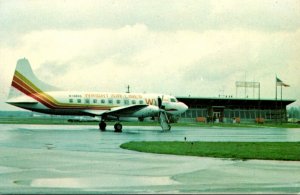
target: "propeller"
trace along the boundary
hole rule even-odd
[[[165,110],[165,106],[163,104],[162,106],[163,98],[164,97],[163,95],[161,99],[159,95],[158,100],[159,113],[158,111],[159,122],[163,130],[170,130],[171,126],[169,124],[169,120]]]
[[[165,107],[166,106],[162,105],[164,97],[163,94],[161,99],[159,95],[158,98],[158,105],[159,109],[163,109],[164,111]]]
[[[161,110],[162,104],[162,97],[161,99],[159,95],[158,98],[158,106]]]

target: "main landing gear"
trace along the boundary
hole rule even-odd
[[[99,124],[99,128],[101,131],[105,131],[106,129],[106,125],[105,121],[101,120],[101,122]]]
[[[122,124],[118,122],[114,125],[115,132],[119,133],[122,132]],[[101,131],[105,131],[106,129],[106,125],[105,121],[101,120],[101,122],[99,124],[99,128]]]
[[[114,125],[115,132],[119,132],[118,133],[122,132],[122,124],[118,122]]]

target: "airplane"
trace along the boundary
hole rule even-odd
[[[63,91],[58,88],[45,83],[37,78],[33,72],[30,64],[26,57],[18,60],[10,88],[9,94],[6,103],[25,109],[37,112],[56,115],[67,115],[84,116],[99,117],[99,128],[102,132],[106,130],[106,121],[110,120],[114,118],[116,122],[114,126],[114,132],[122,132],[122,125],[120,122],[120,117],[135,117],[142,121],[145,117],[158,118],[162,131],[167,131],[171,129],[170,118],[178,117],[188,109],[188,106],[183,103],[178,101],[175,96],[158,94],[134,93],[122,93],[100,92],[68,91]]]

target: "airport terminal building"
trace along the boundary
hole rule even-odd
[[[182,120],[188,121],[209,122],[240,123],[246,123],[255,122],[259,123],[268,122],[287,122],[287,113],[286,106],[296,101],[294,100],[289,100],[261,99],[221,98],[213,98],[191,97],[177,97],[178,101],[185,103],[189,108],[186,112],[181,115]]]

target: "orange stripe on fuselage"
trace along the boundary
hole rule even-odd
[[[50,108],[58,108],[58,104],[57,104],[54,102],[52,97],[47,94],[46,94],[43,92],[38,88],[22,75],[18,72],[17,71],[16,77],[16,81],[25,89],[26,89],[35,95],[35,97],[39,98],[42,101],[38,101],[41,103]],[[31,94],[28,95],[31,96]]]
[[[111,108],[112,107],[95,106],[91,106],[83,105],[81,106],[64,104],[57,102],[54,98],[43,92],[35,86],[32,86],[23,81],[22,79],[15,75],[13,79],[12,86],[13,86],[25,94],[33,98],[44,105],[49,108],[56,109],[83,109],[102,110],[107,110]],[[25,78],[23,75],[21,76]]]
[[[19,78],[15,77],[14,76],[13,85],[13,86],[25,94],[35,99],[36,100],[49,108],[56,108],[53,105],[49,104],[47,100],[46,100],[37,93],[31,88],[24,83],[23,81],[19,80]]]

